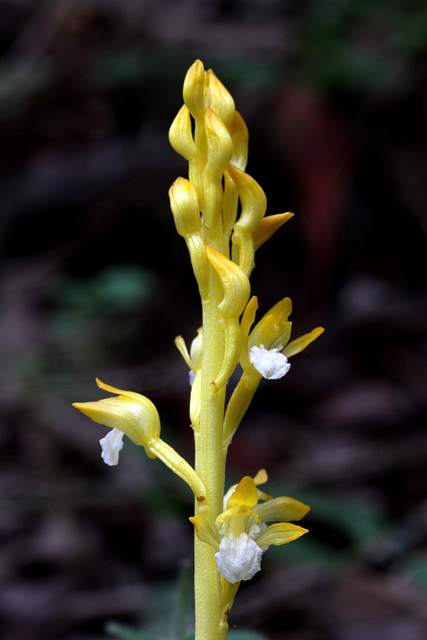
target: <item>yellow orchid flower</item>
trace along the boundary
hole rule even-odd
[[[123,436],[127,435],[135,444],[144,446],[149,457],[156,457],[150,451],[149,443],[160,436],[161,429],[159,416],[156,407],[148,398],[137,393],[121,390],[106,384],[96,379],[98,387],[102,389],[119,395],[115,397],[110,397],[96,402],[74,403],[73,406],[96,422],[104,425],[112,429],[100,442],[102,450],[102,457],[105,463],[111,466],[119,464],[119,453],[123,446]]]
[[[307,533],[307,529],[291,523],[287,520],[300,520],[309,510],[308,506],[292,498],[287,497],[271,498],[259,490],[256,485],[266,481],[266,474],[263,469],[254,479],[247,476],[242,479],[228,498],[226,504],[226,510],[217,517],[215,530],[201,514],[190,518],[196,529],[196,534],[200,540],[214,547],[218,570],[225,580],[232,584],[252,578],[260,569],[262,555],[269,545],[281,545],[292,541]],[[266,522],[275,522],[267,527]]]
[[[206,494],[204,485],[192,467],[176,451],[160,438],[161,425],[160,420],[156,407],[149,399],[142,395],[134,392],[121,390],[106,384],[96,379],[98,387],[111,393],[118,394],[117,397],[110,397],[94,402],[76,403],[72,405],[96,422],[111,428],[110,432],[100,440],[102,451],[101,455],[105,463],[111,466],[117,465],[119,460],[119,453],[123,446],[123,436],[127,435],[135,444],[144,446],[147,456],[153,459],[157,457],[190,486],[199,502],[204,502]]]
[[[287,359],[300,352],[323,333],[324,329],[319,326],[310,332],[290,342],[292,323],[288,319],[292,311],[292,302],[290,298],[284,298],[271,308],[256,325],[248,337],[242,336],[247,344],[247,351],[242,349],[242,366],[244,370],[251,370],[249,361],[259,374],[267,380],[282,378],[289,370],[291,365]],[[247,333],[254,318],[257,304],[256,299],[250,306],[248,303],[241,325]]]

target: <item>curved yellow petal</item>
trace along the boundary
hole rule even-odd
[[[188,518],[193,524],[195,528],[197,537],[202,541],[214,547],[216,551],[218,551],[219,545],[219,539],[218,532],[214,530],[203,515],[199,515]]]
[[[282,352],[288,358],[300,352],[308,346],[312,342],[324,332],[324,327],[317,327],[309,333],[305,334],[299,338],[291,341]]]
[[[178,234],[185,238],[198,232],[201,230],[201,221],[199,203],[197,193],[195,188],[189,180],[179,177],[175,181],[170,187],[169,192],[170,204]]]
[[[183,95],[184,101],[190,112],[195,117],[199,117],[203,114],[206,107],[204,98],[205,90],[205,73],[203,64],[200,60],[196,60],[190,68],[189,68],[185,77],[183,88]]]
[[[266,349],[279,348],[285,346],[290,339],[292,323],[288,319],[292,311],[292,300],[288,297],[276,303],[261,319],[255,326],[249,336],[248,347],[249,351],[254,346],[258,346],[263,345]]]
[[[239,483],[227,502],[227,509],[230,509],[235,506],[240,507],[248,507],[252,509],[258,502],[258,492],[254,480],[250,477],[246,475]]]
[[[260,221],[258,225],[252,233],[254,241],[255,251],[263,244],[287,221],[295,215],[290,212],[285,212],[287,213],[276,214],[265,217]]]
[[[249,280],[240,267],[213,248],[207,245],[206,250],[208,259],[218,275],[220,279],[224,294],[223,300],[218,306],[220,313],[225,316],[238,318],[244,309],[248,301],[250,293],[250,285]]]
[[[259,515],[260,519],[264,522],[272,522],[297,521],[303,518],[307,514],[310,509],[310,507],[301,502],[290,497],[279,497],[267,501],[254,507],[254,511]]]
[[[98,387],[111,393],[129,397],[134,399],[140,402],[142,398],[142,400],[147,400],[147,398],[141,394],[134,392],[119,389],[107,384],[102,382],[100,379],[96,378],[96,383]]]
[[[231,124],[235,111],[235,106],[234,101],[231,95],[225,87],[210,68],[206,73],[208,87],[207,96],[212,110],[217,114],[227,127]]]
[[[231,159],[231,163],[238,168],[245,171],[248,155],[248,138],[249,136],[247,126],[239,112],[235,111],[232,121],[228,128],[233,140],[233,154]]]
[[[193,139],[191,119],[189,111],[186,105],[183,105],[172,123],[169,132],[169,140],[171,145],[175,151],[189,161],[196,155],[197,149]]]
[[[195,373],[195,368],[192,361],[185,342],[182,336],[179,335],[175,337],[174,343],[189,368]]]
[[[296,525],[289,523],[277,523],[271,525],[259,534],[255,540],[255,541],[261,548],[270,545],[281,545],[293,541],[308,532],[308,530]]]
[[[268,480],[268,475],[265,469],[260,469],[257,473],[255,477],[253,478],[254,482],[257,486],[266,483]]]

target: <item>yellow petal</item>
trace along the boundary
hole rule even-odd
[[[249,351],[254,346],[259,346],[263,345],[267,350],[274,348],[280,348],[286,345],[290,338],[292,323],[287,320],[292,311],[292,300],[288,297],[281,300],[268,311],[257,324],[252,331],[249,337],[248,346]]]
[[[201,515],[197,515],[189,518],[195,527],[197,537],[202,541],[206,543],[211,545],[217,551],[219,547],[219,537],[217,532],[212,527],[208,522],[205,517]]]
[[[235,506],[244,506],[252,508],[258,503],[258,491],[254,481],[251,477],[247,476],[240,481],[232,495],[230,497],[227,502],[227,508],[229,509]]]
[[[288,212],[285,213],[272,215],[263,218],[253,232],[254,245],[256,251],[263,244],[286,222],[295,214]]]
[[[207,142],[207,161],[205,171],[220,177],[229,163],[233,152],[233,145],[231,137],[226,126],[217,114],[208,106],[205,115],[205,127]]]
[[[250,287],[249,280],[239,266],[208,245],[206,247],[207,256],[209,260],[219,277],[224,291],[224,298],[218,306],[219,312],[225,316],[230,316],[239,317],[246,305],[248,301],[250,293]]]
[[[248,154],[248,138],[249,136],[247,127],[241,115],[236,111],[235,111],[232,122],[229,126],[229,131],[233,141],[233,154],[230,162],[236,167],[244,171],[246,166]]]
[[[267,501],[254,507],[255,512],[259,515],[261,520],[264,522],[298,521],[306,515],[311,508],[299,501],[289,497],[279,497]]]
[[[197,193],[195,187],[186,179],[179,177],[172,185],[169,190],[170,205],[173,214],[176,227],[179,235],[186,237],[200,231],[201,227],[201,222],[200,211]]]
[[[290,357],[300,352],[304,349],[319,336],[324,332],[324,328],[318,326],[309,333],[305,334],[299,338],[294,340],[290,342],[282,352],[286,357]]]
[[[111,393],[126,396],[134,399],[140,402],[142,398],[142,400],[146,400],[146,397],[138,393],[119,389],[107,384],[102,382],[100,379],[96,378],[96,383],[98,387]]]
[[[268,527],[258,535],[255,541],[260,547],[263,547],[271,545],[281,545],[293,541],[308,532],[308,530],[296,525],[289,523],[276,523]]]
[[[183,105],[173,121],[169,131],[169,141],[174,150],[189,161],[194,157],[197,151],[195,143],[193,138],[190,113],[186,105]]]
[[[199,60],[196,60],[188,70],[184,81],[183,92],[184,101],[190,112],[195,117],[197,117],[204,113],[205,107],[204,97],[205,87],[205,75],[203,63]]]
[[[182,336],[180,335],[175,337],[174,343],[189,368],[195,373],[195,368],[191,359],[185,342]]]
[[[239,231],[246,230],[250,232],[254,230],[262,219],[266,210],[267,202],[265,194],[262,188],[253,178],[243,171],[230,164],[227,170],[236,185],[242,205],[242,212],[234,227],[235,231]]]
[[[256,312],[258,308],[258,300],[256,296],[252,296],[247,305],[243,313],[240,324],[241,328],[241,344],[240,363],[244,371],[251,370],[253,369],[249,360],[249,351],[248,342],[250,329],[255,319]]]
[[[253,478],[254,482],[257,486],[266,483],[268,480],[268,475],[265,469],[260,469],[257,473],[255,477]]]
[[[221,83],[212,70],[208,70],[206,74],[208,82],[208,89],[207,98],[213,111],[217,114],[228,127],[233,119],[235,109],[234,101],[231,95],[222,83]]]

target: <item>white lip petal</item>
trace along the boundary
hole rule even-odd
[[[219,550],[215,555],[217,563],[218,569],[222,576],[231,583],[251,579],[260,569],[261,560],[263,551],[256,543],[253,539],[243,532],[237,537],[234,533],[224,537],[220,543]]]
[[[104,438],[100,439],[100,442],[102,450],[101,456],[105,463],[110,466],[114,466],[118,464],[119,458],[119,453],[123,447],[123,439],[124,433],[114,427]]]
[[[260,347],[254,346],[251,348],[249,356],[250,361],[258,372],[266,379],[273,380],[282,378],[289,370],[291,365],[288,362],[287,357],[280,353],[279,348],[267,349],[262,344]]]

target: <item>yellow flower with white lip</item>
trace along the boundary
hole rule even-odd
[[[246,307],[241,323],[244,341],[247,342],[247,349],[242,349],[241,358],[242,367],[246,371],[253,371],[250,362],[258,373],[266,379],[278,379],[284,376],[289,370],[291,366],[287,359],[301,351],[325,331],[322,327],[318,327],[297,339],[290,341],[292,324],[288,319],[292,311],[292,302],[290,298],[285,298],[274,305],[263,317],[249,334],[249,329],[254,320],[257,307],[257,300],[254,296]]]
[[[119,453],[123,446],[123,436],[127,435],[135,444],[143,446],[149,458],[158,458],[190,486],[199,502],[204,502],[206,494],[203,483],[193,468],[171,447],[160,438],[161,425],[157,409],[149,399],[142,395],[134,392],[121,390],[106,384],[96,378],[97,385],[102,389],[118,395],[93,402],[77,403],[72,405],[96,422],[111,428],[110,432],[100,440],[102,451],[102,457],[105,463],[111,466],[117,465],[119,460]]]
[[[309,507],[292,498],[282,497],[274,499],[259,490],[257,486],[268,478],[263,470],[253,479],[247,476],[242,479],[226,500],[226,510],[216,518],[216,531],[211,527],[203,515],[190,518],[195,527],[198,538],[214,547],[218,570],[230,584],[250,579],[260,570],[261,558],[267,546],[274,545],[281,545],[292,541],[307,533],[307,530],[286,520],[300,520],[309,511]],[[266,522],[275,522],[267,527]]]
[[[123,446],[123,436],[127,435],[135,444],[144,446],[149,457],[156,458],[150,451],[149,443],[154,439],[159,438],[161,429],[160,420],[156,407],[148,398],[137,393],[121,390],[106,384],[96,379],[98,387],[109,392],[119,394],[117,397],[109,397],[99,401],[83,403],[74,403],[73,406],[96,422],[104,425],[113,429],[105,437],[100,440],[102,451],[102,457],[105,463],[111,466],[118,465],[119,453]]]

